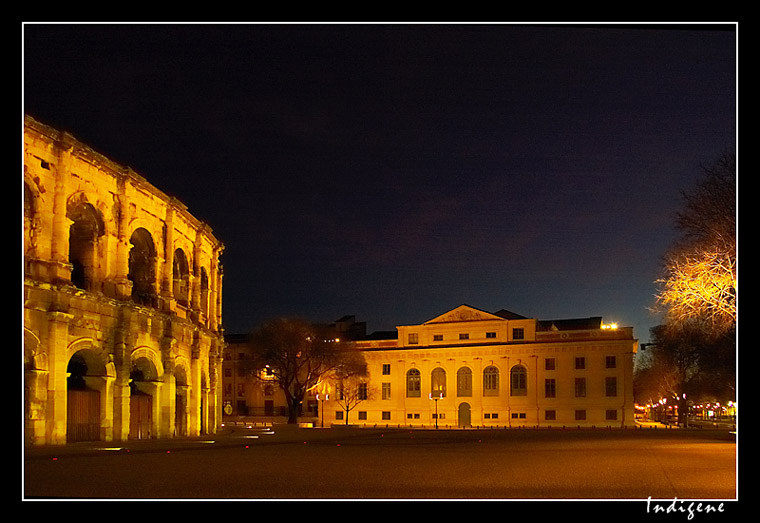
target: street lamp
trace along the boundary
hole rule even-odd
[[[321,402],[320,406],[321,420],[321,428],[324,428],[324,409],[323,405],[325,400],[329,400],[329,394],[325,394],[325,398],[320,398],[320,394],[318,392],[316,395],[316,399]]]
[[[435,428],[438,429],[438,414],[437,403],[442,397],[442,392],[439,392],[437,397],[434,397],[432,393],[429,394],[429,399],[433,400],[435,403],[436,412],[435,413]]]

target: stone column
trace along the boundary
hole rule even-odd
[[[162,310],[169,312],[174,310],[175,299],[173,293],[173,268],[174,246],[174,227],[173,223],[174,215],[174,207],[169,203],[166,208],[165,225],[166,229],[164,249],[165,258],[161,280],[161,289],[160,294],[163,301]]]
[[[46,413],[46,441],[50,444],[65,444],[67,431],[67,372],[68,362],[67,353],[68,325],[73,316],[64,312],[53,311],[48,313],[48,356],[49,372]]]
[[[72,222],[66,215],[66,179],[71,168],[71,145],[63,144],[56,144],[59,148],[57,163],[55,167],[55,183],[53,205],[51,248],[51,262],[49,280],[54,283],[63,282],[70,282],[71,268],[69,261],[69,228]]]

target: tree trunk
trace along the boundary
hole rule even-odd
[[[286,397],[288,408],[288,424],[298,424],[299,409],[302,401],[302,396],[296,395],[295,396],[287,392]]]
[[[677,403],[678,407],[678,425],[684,428],[687,428],[688,420],[688,404],[686,399],[680,396]]]

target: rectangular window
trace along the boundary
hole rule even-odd
[[[419,334],[417,333],[409,333],[408,336],[408,344],[412,345],[413,344],[418,344],[419,342]]]
[[[433,336],[434,341],[443,341],[443,335],[439,334],[437,334]]]
[[[617,377],[605,377],[605,395],[608,397],[613,397],[617,396]]]
[[[552,398],[556,397],[556,386],[555,379],[545,379],[545,398]]]
[[[580,370],[586,369],[585,362],[586,364],[585,357],[576,357],[575,360],[575,369]]]
[[[381,418],[382,416],[382,420],[387,421],[388,421],[391,419],[391,415],[390,411],[382,411]]]
[[[556,365],[555,358],[546,358],[545,361],[545,370],[549,371],[553,371],[556,367],[554,366]]]
[[[368,391],[367,384],[365,383],[361,383],[358,388],[358,399],[361,400],[367,400],[368,398]]]
[[[612,369],[616,368],[616,356],[612,355],[614,356],[606,356],[605,363],[605,367],[608,369]]]
[[[367,412],[365,411],[359,411],[358,414],[358,419],[361,420],[366,421],[367,419]]]
[[[469,338],[469,333],[460,333],[459,335],[459,339],[462,340],[468,340]]]
[[[388,400],[391,399],[391,384],[389,383],[383,383],[381,384],[382,396],[381,396],[384,400]]]
[[[582,420],[586,420],[586,410],[576,410],[575,413],[575,420],[582,421]]]
[[[554,410],[547,410],[546,409],[544,418],[548,421],[552,421],[556,420],[556,411]]]
[[[385,375],[390,375],[390,364],[383,364],[382,367],[382,374]]]
[[[385,382],[381,384],[381,398],[384,400],[389,400],[391,397],[391,383]]]
[[[513,328],[513,336],[512,336],[514,340],[523,340],[524,338],[524,328]]]
[[[575,378],[575,397],[586,397],[586,378]]]
[[[343,412],[342,410],[340,411],[335,411],[335,419],[338,420],[342,420],[343,418]]]
[[[607,409],[605,415],[605,419],[611,421],[617,420],[617,410],[615,409]]]
[[[496,332],[486,332],[486,338],[496,338]]]

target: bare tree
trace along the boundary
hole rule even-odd
[[[737,310],[736,202],[736,177],[735,154],[726,152],[711,166],[703,168],[703,176],[693,190],[684,194],[684,209],[678,214],[676,224],[681,233],[681,237],[669,254],[664,259],[664,277],[657,281],[660,287],[656,301],[663,308],[669,323],[703,321],[717,331],[732,329],[736,322]]]
[[[345,413],[345,424],[349,425],[349,413],[364,401],[371,399],[376,395],[376,390],[367,383],[363,375],[354,373],[353,375],[347,375],[337,376],[336,387],[336,403],[341,406]]]
[[[354,350],[327,328],[314,325],[299,319],[281,318],[264,323],[252,332],[249,337],[253,356],[248,365],[248,374],[259,375],[264,368],[269,378],[273,377],[284,393],[288,408],[288,423],[297,423],[300,405],[308,391],[317,386],[321,380],[337,372],[349,369],[355,373],[367,370],[363,355],[358,351]]]

